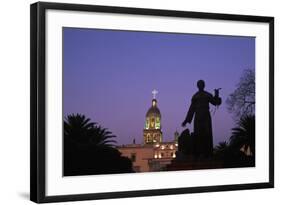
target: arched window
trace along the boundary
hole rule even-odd
[[[160,118],[158,116],[156,119],[155,127],[156,129],[160,129]]]
[[[153,116],[150,120],[150,126],[151,128],[155,128],[155,120]]]
[[[149,129],[149,118],[146,118],[145,129]]]

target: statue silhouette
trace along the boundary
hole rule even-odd
[[[194,94],[191,101],[191,104],[185,119],[182,124],[183,128],[187,123],[191,123],[194,116],[194,150],[193,148],[194,155],[199,156],[208,157],[212,156],[213,150],[213,144],[212,127],[211,116],[209,110],[209,103],[215,106],[221,105],[221,99],[219,96],[219,89],[215,89],[214,97],[211,93],[204,91],[205,86],[205,82],[202,80],[198,80],[197,85],[199,91]]]

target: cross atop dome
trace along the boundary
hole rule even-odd
[[[153,99],[156,99],[156,94],[158,94],[158,91],[155,89],[152,91]]]
[[[162,141],[161,121],[161,114],[159,108],[157,107],[157,103],[156,96],[158,93],[159,92],[155,89],[153,90],[152,91],[153,98],[152,101],[152,105],[148,110],[145,117],[145,124],[143,133],[144,139],[144,144],[148,144],[161,143]]]

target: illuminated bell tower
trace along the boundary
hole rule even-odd
[[[161,114],[159,109],[157,106],[156,94],[159,93],[155,90],[152,91],[153,96],[152,103],[151,107],[149,109],[146,114],[145,125],[143,133],[144,139],[144,144],[146,144],[161,143],[162,141],[161,120]]]

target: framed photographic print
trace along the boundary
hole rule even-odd
[[[161,195],[264,188],[274,188],[274,18],[270,17],[164,10],[39,2],[31,5],[31,170],[30,197],[33,202],[50,202]]]

